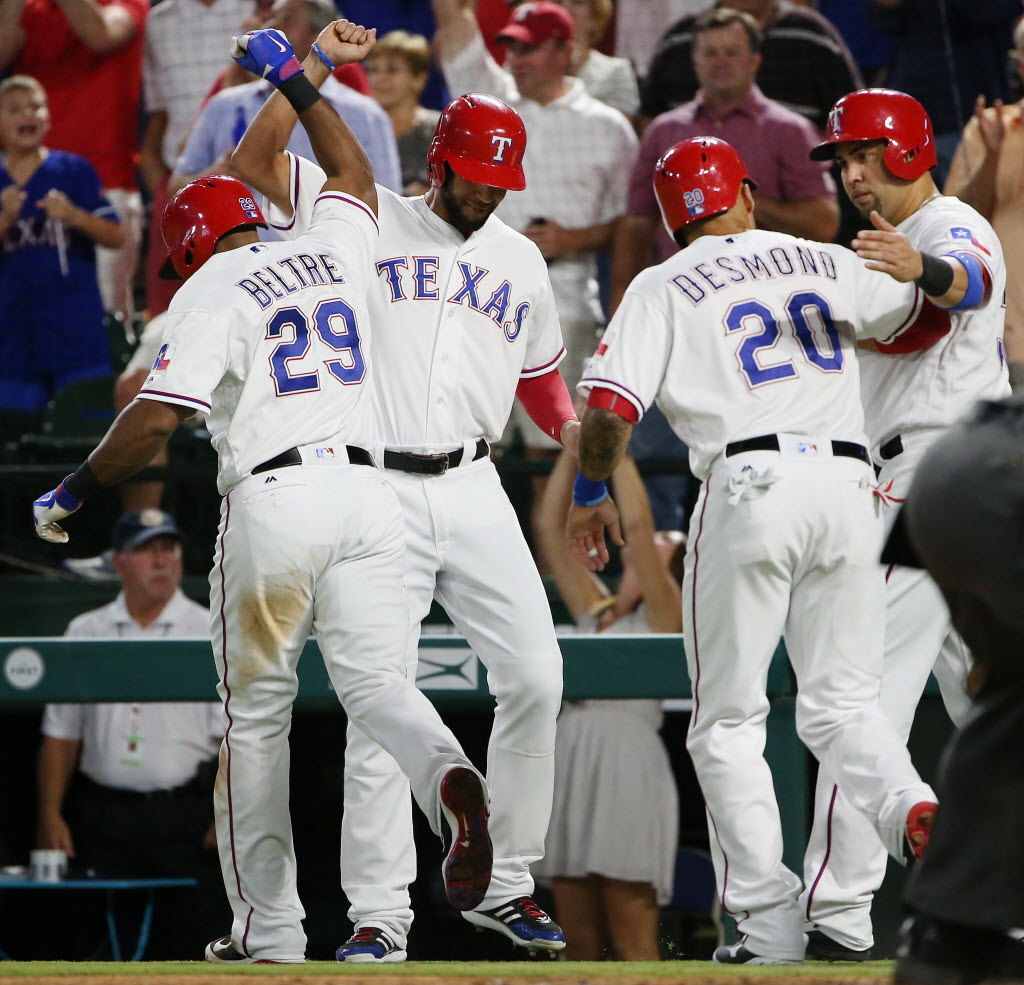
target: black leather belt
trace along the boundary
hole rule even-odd
[[[767,450],[768,451],[780,451],[779,437],[773,433],[729,443],[726,447],[725,452],[726,458],[743,452]],[[869,454],[865,447],[856,443],[838,440],[830,441],[833,456],[854,458],[870,464]]]
[[[253,468],[250,473],[253,475],[280,468],[298,465],[302,464],[301,454],[297,448],[291,448]],[[374,466],[373,458],[369,452],[356,446],[346,446],[349,463],[370,466]]]
[[[408,473],[427,475],[443,475],[451,468],[457,467],[463,459],[464,449],[459,448],[449,453],[431,454],[418,454],[399,451],[385,450],[383,457],[384,468],[398,470]],[[472,462],[487,456],[489,450],[487,441],[481,437],[476,443]]]
[[[901,454],[904,450],[900,434],[896,435],[879,447],[878,452],[879,457],[884,461],[890,460]]]

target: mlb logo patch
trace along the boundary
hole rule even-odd
[[[321,459],[331,459],[335,458],[335,453],[333,449],[328,447],[319,447],[315,449],[316,456]]]
[[[798,442],[796,448],[797,452],[803,454],[817,454],[818,450],[818,446],[816,444],[805,442]]]
[[[172,345],[165,343],[161,347],[151,370],[151,375],[161,373],[166,371],[170,364],[174,349]]]
[[[258,208],[254,200],[250,197],[243,197],[238,199],[239,204],[242,210],[245,214],[247,218],[256,221],[260,221],[260,216]]]
[[[684,202],[691,217],[695,217],[704,213],[706,209],[704,197],[702,189],[697,189],[684,192]]]

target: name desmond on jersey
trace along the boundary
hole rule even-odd
[[[680,274],[669,281],[696,306],[728,285],[748,281],[768,280],[797,275],[813,275],[836,281],[837,275],[834,259],[825,251],[814,249],[808,246],[776,246],[763,255],[755,253],[748,256],[736,255],[723,255],[691,267],[689,274]]]
[[[252,271],[235,284],[255,300],[264,310],[278,300],[309,287],[346,283],[331,258],[328,254],[313,255],[302,253],[286,257]]]

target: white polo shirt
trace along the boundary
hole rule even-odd
[[[94,782],[107,786],[144,792],[181,786],[193,777],[199,764],[216,755],[224,732],[220,702],[138,703],[70,704],[47,704],[41,728],[45,736],[82,742],[80,770]],[[64,636],[68,638],[96,638],[161,639],[165,638],[210,639],[210,618],[208,610],[187,598],[179,588],[157,619],[143,628],[129,615],[122,592],[112,603],[80,615],[69,624]]]

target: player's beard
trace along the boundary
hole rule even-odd
[[[463,204],[452,192],[450,181],[446,181],[439,189],[440,197],[448,216],[448,221],[460,232],[467,236],[481,228],[490,217],[498,203],[496,203],[484,213],[479,213],[475,211],[471,214],[464,210]]]

